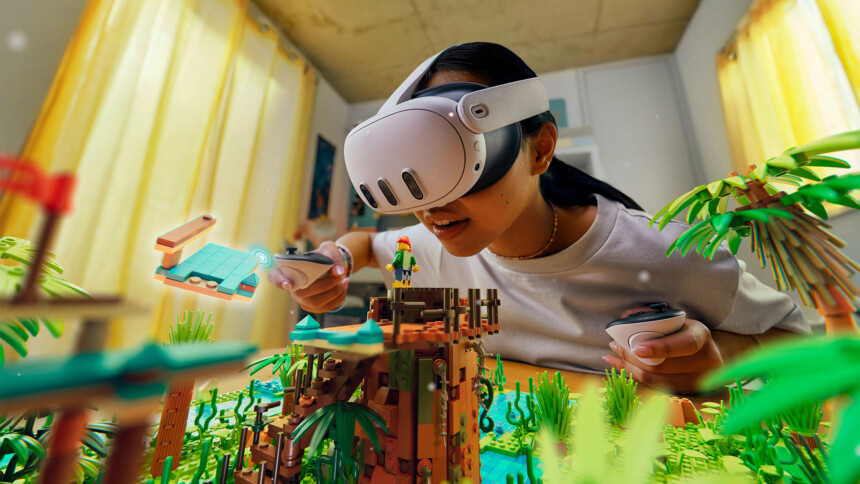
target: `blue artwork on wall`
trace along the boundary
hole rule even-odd
[[[314,220],[327,213],[332,179],[335,150],[335,146],[320,136],[318,138],[311,193],[308,218]]]
[[[549,99],[549,109],[554,116],[556,120],[558,128],[564,128],[568,127],[567,111],[566,106],[566,100],[562,98]]]

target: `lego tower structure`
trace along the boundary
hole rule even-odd
[[[305,319],[290,336],[293,340],[304,344],[309,357],[308,369],[296,380],[293,409],[257,431],[250,449],[253,462],[260,464],[265,479],[261,482],[259,472],[240,466],[236,472],[237,483],[280,482],[298,482],[304,449],[309,445],[312,432],[306,432],[297,442],[292,438],[293,432],[304,419],[318,409],[350,398],[360,385],[362,391],[358,402],[379,413],[390,432],[375,427],[381,447],[377,453],[361,426],[356,426],[353,454],[362,465],[358,481],[365,484],[460,483],[466,478],[480,484],[479,440],[482,411],[492,390],[489,380],[483,377],[483,336],[499,332],[497,290],[488,290],[483,300],[478,289],[469,290],[466,298],[461,298],[457,289],[439,288],[396,288],[388,292],[388,297],[372,299],[367,323],[323,330],[311,320]],[[317,377],[311,378],[313,366],[317,367]]]

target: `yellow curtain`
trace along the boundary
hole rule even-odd
[[[860,22],[860,3],[856,0],[817,0],[817,4],[832,36],[835,48],[851,82],[856,99],[860,102],[860,30],[858,26]]]
[[[739,27],[731,44],[717,56],[717,68],[723,108],[735,171],[743,172],[748,165],[761,163],[789,148],[832,134],[860,128],[860,109],[855,91],[860,80],[856,78],[857,32],[850,32],[842,20],[824,21],[829,16],[837,16],[857,8],[846,6],[854,0],[820,0],[760,0],[755,3]],[[844,157],[856,167],[860,167],[860,160],[855,153],[844,153]],[[842,60],[852,54],[855,65]],[[829,175],[828,170],[822,170],[821,175]]]
[[[97,294],[121,294],[152,309],[151,314],[116,321],[111,330],[111,346],[133,345],[151,337],[163,338],[175,314],[184,308],[212,310],[220,338],[251,339],[267,348],[286,342],[285,325],[290,310],[288,296],[261,283],[252,303],[226,302],[163,286],[152,277],[161,255],[152,249],[157,236],[205,212],[219,219],[214,230],[185,249],[186,257],[209,241],[247,251],[253,244],[278,249],[287,235],[294,233],[315,83],[314,72],[300,57],[282,50],[275,31],[264,29],[247,15],[245,0],[90,0],[23,154],[49,171],[75,171],[78,181],[74,210],[62,223],[53,247],[69,279]],[[0,203],[0,234],[32,238],[39,215],[28,203],[7,196]],[[265,270],[257,271],[265,282]]]

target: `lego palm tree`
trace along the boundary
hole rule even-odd
[[[847,162],[824,154],[860,148],[860,130],[835,135],[790,149],[758,166],[751,165],[745,174],[730,173],[730,177],[700,186],[678,198],[658,212],[651,221],[661,230],[686,209],[686,221],[692,224],[697,218],[703,220],[684,232],[668,249],[667,256],[677,250],[684,256],[692,249],[704,256],[713,259],[723,241],[735,254],[744,238],[750,237],[752,250],[756,253],[763,269],[769,263],[778,289],[795,289],[804,304],[816,308],[825,319],[828,333],[857,330],[852,315],[854,308],[852,302],[860,293],[860,288],[849,279],[860,266],[840,251],[846,244],[829,231],[825,202],[859,210],[860,204],[850,193],[860,188],[860,173],[821,178],[810,168],[851,168]],[[774,182],[799,187],[791,194],[775,189]],[[730,196],[741,206],[728,212],[728,202]],[[801,187],[803,180],[810,182]]]
[[[194,379],[172,382],[167,391],[156,437],[156,443],[150,471],[153,476],[160,476],[163,469],[165,460],[168,456],[172,456],[172,466],[174,470],[179,464],[190,404],[193,394]],[[201,310],[196,312],[184,311],[182,319],[177,316],[175,325],[169,329],[169,346],[175,346],[192,343],[212,343],[211,334],[213,325],[210,321],[211,313],[204,319],[204,314]]]
[[[334,440],[334,450],[331,456],[320,457],[316,463],[316,474],[317,482],[329,482],[333,484],[354,482],[358,480],[359,464],[351,454],[355,433],[355,425],[357,421],[377,452],[381,452],[380,442],[374,424],[388,434],[388,429],[382,417],[371,408],[356,402],[349,402],[341,400],[330,405],[320,408],[306,418],[293,432],[292,439],[297,442],[311,428],[316,427],[307,451],[307,456],[312,456],[327,435]],[[328,465],[330,476],[323,476],[322,464]]]
[[[251,369],[249,375],[253,375],[268,366],[272,367],[271,371],[272,375],[278,373],[283,389],[282,415],[289,415],[292,409],[292,393],[286,390],[291,384],[295,375],[298,370],[307,371],[308,359],[304,354],[302,344],[288,344],[286,353],[279,353],[256,360],[246,366],[243,370]],[[314,375],[316,367],[312,367],[309,371]]]
[[[0,242],[0,260],[21,265],[0,265],[0,298],[6,298],[23,292],[25,273],[24,266],[32,267],[38,252],[37,247],[26,240],[12,237],[1,237]],[[54,337],[59,337],[63,332],[64,324],[62,319],[52,318],[12,318],[6,319],[0,318],[0,339],[22,357],[29,353],[26,343],[31,336],[36,337],[43,325]],[[79,287],[59,277],[64,270],[53,260],[51,253],[45,252],[42,273],[37,282],[39,288],[44,292],[55,297],[88,296],[87,292]],[[5,356],[3,346],[0,344],[0,367],[5,362]]]

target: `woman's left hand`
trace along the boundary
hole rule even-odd
[[[608,345],[617,355],[607,355],[603,357],[604,361],[619,370],[624,369],[636,380],[649,386],[664,387],[681,394],[692,394],[697,392],[700,379],[709,372],[723,365],[723,360],[720,352],[712,337],[710,330],[701,322],[687,318],[680,331],[667,336],[646,341],[632,348],[632,355],[620,345],[613,341]],[[647,365],[635,356],[646,358],[666,358],[663,362],[657,365]],[[636,312],[641,310],[631,310],[624,314]]]

